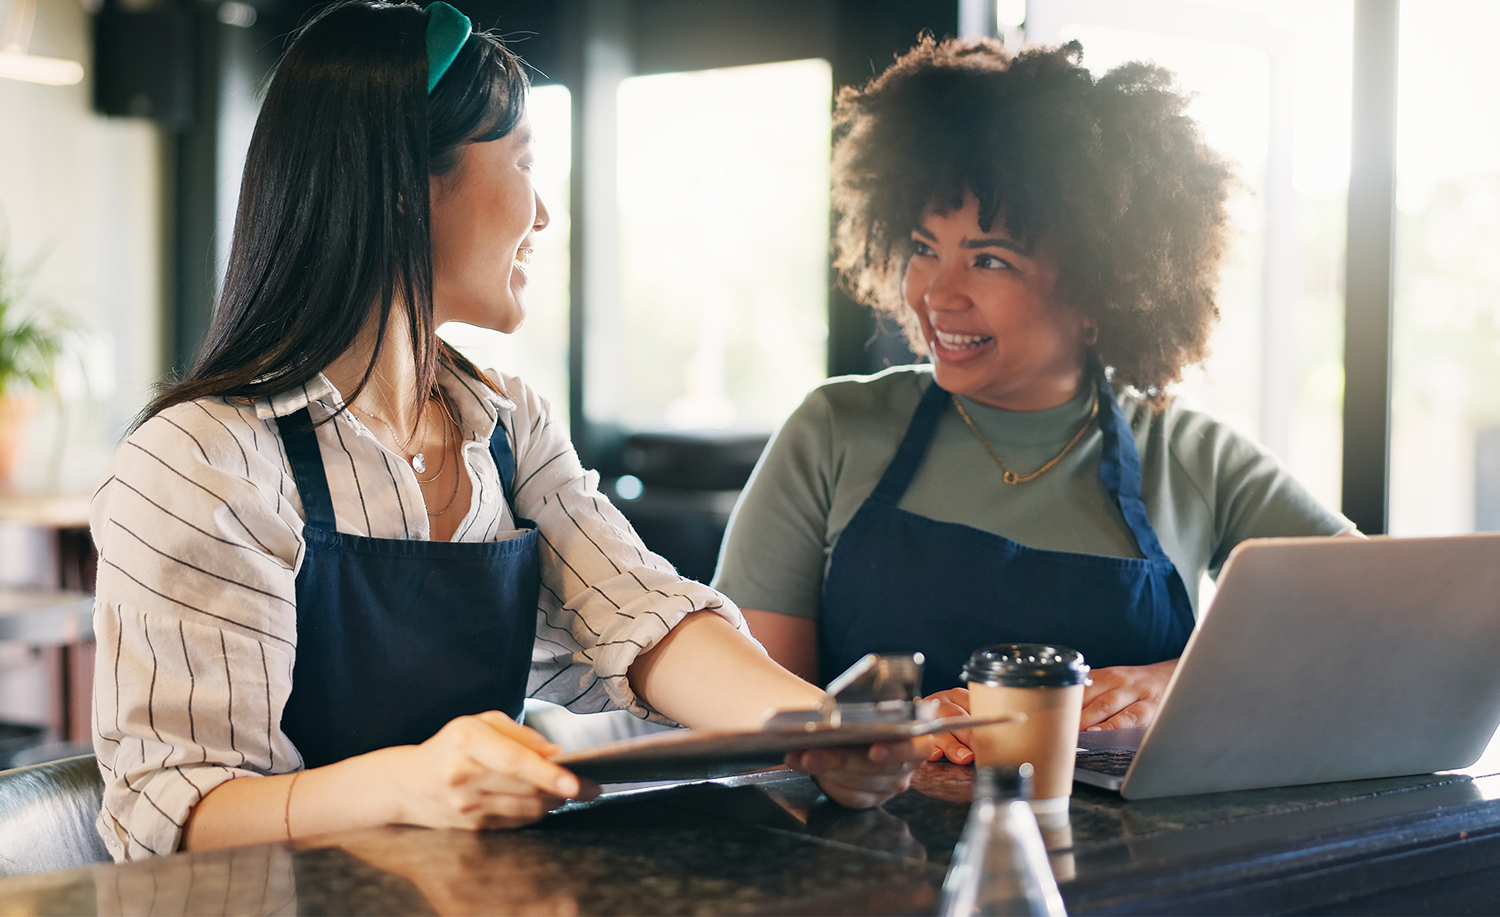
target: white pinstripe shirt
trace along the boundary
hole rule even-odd
[[[316,421],[342,404],[338,391],[321,375],[315,383],[255,404],[206,399],[169,408],[140,426],[115,453],[91,508],[91,526],[100,557],[94,620],[98,645],[94,705],[94,742],[106,786],[99,830],[117,861],[175,851],[190,808],[226,779],[294,771],[302,758],[278,725],[291,688],[297,641],[294,581],[304,554],[302,510],[275,420],[307,405]],[[528,693],[588,713],[619,706],[645,717],[624,676],[632,661],[691,610],[714,609],[748,634],[738,608],[707,586],[680,578],[665,560],[647,550],[624,518],[597,489],[598,474],[583,469],[563,427],[538,395],[514,377],[495,377],[509,397],[444,370],[439,380],[455,405],[474,496],[454,541],[498,540],[517,535],[487,443],[498,419],[504,422],[517,461],[516,505],[541,531],[542,587]],[[428,539],[428,522],[415,474],[348,411],[316,429],[339,531],[380,538]]]

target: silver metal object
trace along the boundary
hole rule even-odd
[[[935,705],[920,704],[920,685],[925,659],[921,653],[880,655],[867,653],[827,686],[829,699],[818,708],[802,711],[786,711],[769,718],[762,727],[766,730],[775,731],[803,729],[807,731],[856,723],[899,723],[930,719]]]

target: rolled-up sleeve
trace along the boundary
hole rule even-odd
[[[626,673],[637,656],[651,648],[686,615],[698,611],[715,611],[749,637],[749,631],[736,605],[708,586],[679,576],[667,560],[649,551],[624,517],[599,490],[598,473],[584,470],[562,424],[553,417],[545,401],[511,377],[502,377],[502,385],[515,396],[516,408],[507,422],[514,425],[517,461],[515,500],[519,514],[534,521],[541,533],[542,581],[529,695],[582,712],[600,712],[617,706],[659,722],[671,722],[642,704],[631,689]]]

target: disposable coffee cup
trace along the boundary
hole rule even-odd
[[[1080,652],[1066,647],[1041,644],[1002,644],[976,649],[962,671],[969,688],[971,713],[977,717],[1016,713],[1026,714],[1023,721],[978,727],[973,730],[976,767],[1033,765],[1033,810],[1044,827],[1066,822],[1072,785],[1083,694],[1090,670]]]

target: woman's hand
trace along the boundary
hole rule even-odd
[[[193,809],[181,840],[182,849],[215,849],[395,823],[469,829],[515,827],[535,821],[568,798],[593,799],[599,789],[547,759],[562,749],[501,713],[493,711],[452,720],[421,745],[389,747],[310,770],[262,778],[229,780],[212,789]]]
[[[1173,659],[1145,666],[1119,666],[1094,670],[1091,676],[1093,682],[1085,687],[1080,729],[1088,731],[1146,726],[1153,720],[1178,660]]]
[[[871,745],[867,748],[830,748],[788,753],[784,762],[790,768],[813,776],[828,797],[846,807],[859,809],[877,806],[908,788],[915,769],[932,755],[935,747],[930,737],[920,737],[900,742]]]
[[[823,691],[783,668],[721,616],[705,610],[685,616],[655,647],[637,657],[629,671],[629,681],[636,693],[657,711],[688,727],[753,730],[778,711],[816,709],[829,699]],[[937,748],[931,739],[924,738],[855,749],[817,749],[787,754],[785,765],[815,777],[828,797],[850,808],[873,808],[908,787],[912,771]]]
[[[972,730],[966,729],[933,737],[937,746],[928,760],[940,760],[945,757],[950,762],[964,765],[974,763]],[[970,715],[969,692],[967,688],[953,688],[926,696],[924,700],[938,699],[939,703],[935,713],[936,718],[943,718]]]
[[[396,747],[375,754],[387,756],[394,804],[393,822],[431,827],[477,829],[518,827],[535,821],[570,798],[594,798],[599,790],[548,759],[563,750],[536,732],[495,711],[454,719],[421,745]]]

